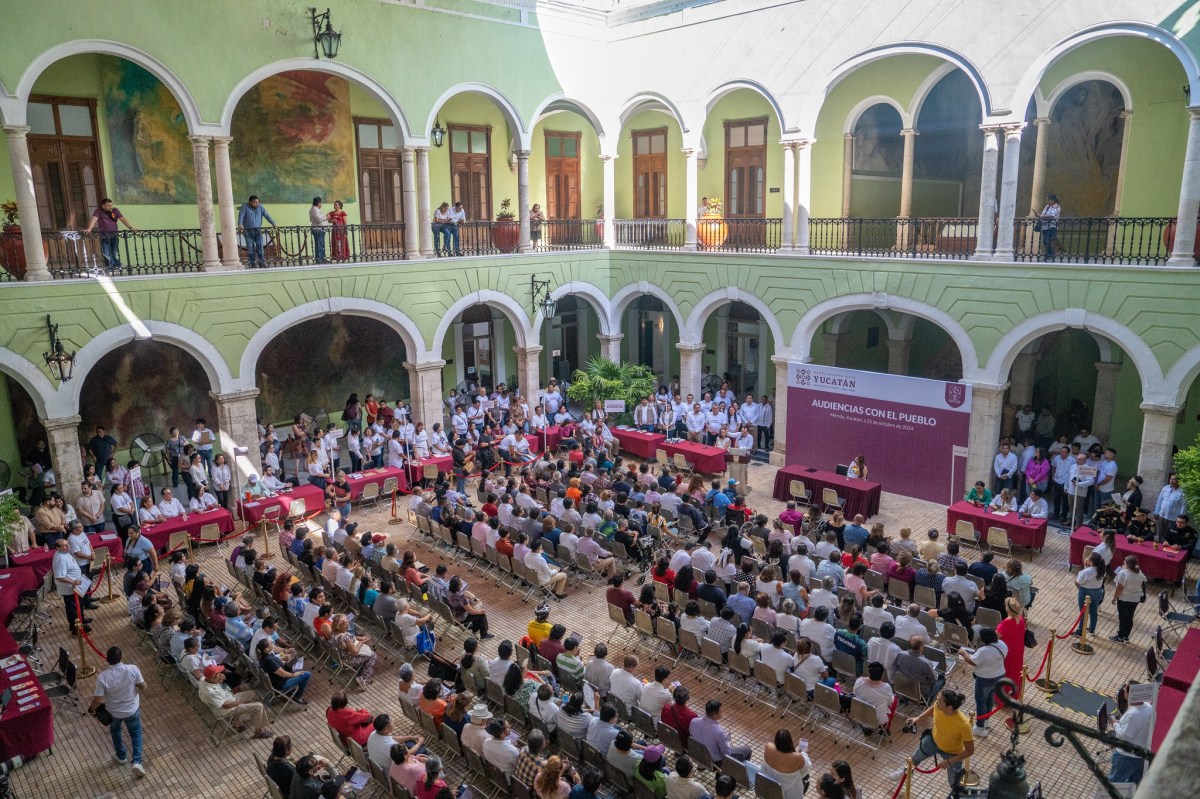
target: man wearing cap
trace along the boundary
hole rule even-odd
[[[645,747],[642,753],[642,761],[654,767],[651,778],[644,776],[641,768],[634,769],[632,776],[634,780],[643,784],[656,796],[665,796],[666,788],[666,773],[662,771],[665,746],[661,744]]]
[[[542,603],[535,609],[535,619],[529,622],[527,629],[527,635],[538,647],[549,635],[553,625],[547,621],[550,611],[549,605]]]
[[[483,744],[483,758],[503,772],[505,776],[511,778],[521,751],[508,739],[509,727],[505,720],[493,719],[486,725],[486,732],[489,737]]]
[[[484,744],[489,737],[486,727],[493,720],[493,716],[486,704],[482,703],[477,703],[470,708],[469,712],[470,724],[464,728],[460,736],[461,745],[482,757],[484,752]]]
[[[245,691],[234,694],[225,684],[225,666],[218,664],[205,666],[203,673],[204,679],[198,686],[198,691],[201,701],[210,708],[217,717],[227,719],[238,730],[243,725],[254,727],[254,739],[266,739],[272,736],[265,708],[261,702],[255,701],[258,695],[253,691]]]
[[[248,493],[253,498],[260,498],[272,496],[267,487],[255,472],[248,475],[248,481],[243,488],[243,496]]]

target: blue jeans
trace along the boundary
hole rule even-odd
[[[312,231],[314,241],[315,259],[315,263],[321,264],[327,262],[326,253],[326,230],[314,228]]]
[[[85,525],[83,528],[85,533],[89,534],[95,534],[103,532],[105,526],[103,521],[101,521],[93,525]]]
[[[1111,762],[1111,769],[1109,775],[1109,780],[1114,783],[1131,783],[1138,784],[1142,779],[1145,761],[1141,758],[1128,756],[1118,752],[1113,752]]]
[[[142,761],[143,744],[140,708],[132,715],[122,719],[114,718],[110,725],[110,732],[115,754],[118,759],[125,760],[127,756],[127,751],[125,747],[121,727],[123,723],[128,729],[132,747],[132,762],[139,765]]]
[[[460,237],[460,233],[458,225],[452,223],[444,226],[443,233],[447,242],[447,253],[453,252],[456,255],[461,255]],[[450,241],[454,242],[452,251],[449,246]]]
[[[265,266],[265,258],[261,229],[248,229],[244,231],[244,236],[247,251],[248,265],[252,267],[256,265],[261,267]]]
[[[101,249],[102,255],[106,263],[106,268],[110,270],[119,270],[122,266],[119,255],[120,240],[118,234],[115,233],[104,236],[101,240]]]
[[[302,672],[294,676],[285,680],[280,689],[282,692],[290,695],[297,700],[301,699],[311,676],[311,672]]]
[[[1046,227],[1041,231],[1043,246],[1043,260],[1048,261],[1052,259],[1054,250],[1053,249],[1054,242],[1057,240],[1057,227]]]
[[[199,454],[203,463],[204,463],[207,474],[211,477],[211,473],[213,458],[213,452],[212,448],[197,449],[197,454]]]
[[[927,759],[936,755],[946,758],[953,756],[937,747],[931,734],[922,735],[919,745],[912,755],[913,765],[918,767]],[[952,790],[957,786],[962,777],[963,767],[962,760],[948,766],[946,770],[949,783]]]
[[[1000,678],[983,678],[975,676],[975,687],[976,727],[981,729],[986,726],[986,719],[980,721],[977,717],[987,715],[994,707],[994,690]]]
[[[1086,589],[1079,587],[1077,591],[1078,608],[1082,609],[1084,604],[1085,597],[1091,596],[1091,604],[1089,608],[1088,621],[1088,634],[1095,634],[1098,618],[1099,606],[1103,603],[1105,592],[1103,587],[1095,589]]]

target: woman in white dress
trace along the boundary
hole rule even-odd
[[[804,748],[798,749],[789,730],[781,729],[776,732],[773,741],[767,743],[764,752],[764,760],[759,772],[780,783],[784,799],[802,799],[808,786],[811,767],[811,762]]]
[[[232,477],[232,471],[223,452],[215,456],[211,474],[212,482],[210,487],[221,508],[229,508],[229,494]]]

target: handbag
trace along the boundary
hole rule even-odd
[[[1034,232],[1042,232],[1044,228],[1044,224],[1043,220],[1039,219],[1034,222],[1033,228]]]
[[[100,724],[106,727],[110,726],[115,719],[107,709],[104,703],[102,703],[94,710],[94,716]]]
[[[1024,634],[1024,645],[1028,648],[1036,647],[1038,642],[1034,633],[1031,629],[1027,628]]]
[[[416,646],[418,655],[430,653],[434,651],[436,644],[436,639],[433,631],[423,627],[419,632],[416,638]]]

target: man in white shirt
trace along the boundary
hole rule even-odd
[[[692,410],[686,413],[684,418],[688,441],[700,443],[705,431],[707,420],[707,414],[702,409],[699,403],[692,404]]]
[[[480,703],[472,706],[469,712],[470,724],[463,729],[460,735],[460,742],[462,746],[482,757],[484,744],[489,738],[485,727],[493,720],[493,715],[485,704]]]
[[[787,640],[787,634],[778,630],[772,637],[771,644],[762,648],[759,655],[760,660],[775,671],[777,685],[783,685],[785,673],[794,668],[797,662],[795,657],[789,652],[783,648]]]
[[[994,457],[993,468],[995,477],[994,484],[994,491],[998,492],[1004,488],[1012,488],[1016,471],[1018,467],[1018,457],[1012,453],[1008,444],[1004,443],[1000,447],[998,454]]]
[[[524,565],[537,576],[538,583],[541,587],[550,589],[558,599],[565,596],[567,579],[566,573],[549,566],[542,554],[542,541],[539,539],[534,541],[524,559]]]
[[[530,449],[529,442],[523,431],[517,429],[512,437],[513,441],[509,449],[513,462],[527,462],[532,461],[534,457]],[[504,440],[507,441],[508,437]]]
[[[246,724],[254,728],[254,739],[267,739],[273,737],[264,705],[259,700],[256,691],[243,691],[235,694],[225,685],[224,666],[217,664],[206,666],[203,673],[205,679],[198,685],[198,693],[202,702],[209,707],[216,716],[229,719],[234,724]]]
[[[128,729],[132,746],[132,769],[136,777],[141,778],[147,776],[142,761],[142,749],[143,731],[140,709],[140,695],[146,684],[137,666],[123,663],[122,650],[114,645],[107,650],[106,659],[108,666],[97,678],[93,698],[87,712],[92,713],[103,703],[113,719],[110,728],[114,745],[114,760],[119,766],[129,762],[121,730],[122,723]]]
[[[1042,492],[1035,488],[1030,490],[1030,496],[1023,502],[1018,511],[1021,518],[1041,520],[1048,518],[1048,505],[1046,501],[1043,497]]]
[[[161,499],[158,505],[159,513],[166,519],[180,517],[186,522],[188,515],[183,505],[173,495],[173,491],[169,488],[163,488],[161,494]]]
[[[700,543],[691,554],[691,565],[698,575],[703,575],[709,570],[714,568],[716,561],[716,557],[712,552],[707,541]]]
[[[1097,471],[1088,464],[1086,455],[1082,452],[1077,455],[1069,473],[1069,479],[1065,486],[1069,507],[1067,511],[1070,519],[1070,526],[1072,531],[1082,524],[1087,512],[1089,490],[1094,484],[1095,476],[1092,472]]]
[[[1086,452],[1092,447],[1101,443],[1099,439],[1093,435],[1088,427],[1085,426],[1080,428],[1079,432],[1072,441],[1073,444],[1078,444],[1082,452]]]
[[[67,540],[69,551],[78,563],[82,573],[88,574],[94,557],[94,552],[90,541],[81,522],[77,520],[67,524],[68,532]]]
[[[895,626],[893,622],[887,620],[878,628],[880,632],[878,636],[873,637],[868,641],[867,662],[877,662],[882,664],[888,676],[889,680],[893,677],[896,658],[902,651],[899,645],[893,640],[895,636]]]
[[[759,410],[759,415],[757,431],[758,446],[762,449],[767,449],[773,445],[774,429],[774,407],[768,395],[762,395]]]
[[[596,645],[594,649],[594,656],[589,660],[584,669],[584,678],[587,683],[592,685],[604,697],[611,689],[611,679],[614,672],[614,666],[607,661],[608,648],[606,644],[602,642]]]
[[[998,638],[996,631],[992,628],[983,628],[978,634],[980,645],[974,651],[964,648],[959,654],[973,669],[976,686],[976,698],[987,698],[985,706],[976,708],[977,715],[985,718],[976,718],[974,734],[977,739],[987,737],[986,722],[994,701],[994,688],[998,680],[1005,676],[1005,658],[1008,652],[1007,645]]]
[[[796,553],[789,558],[788,565],[789,576],[791,571],[799,571],[802,575],[806,583],[810,581],[812,575],[815,571],[816,566],[807,554],[807,545],[802,543],[797,548]]]
[[[655,718],[659,718],[663,706],[672,701],[672,691],[667,682],[670,676],[670,670],[665,666],[656,666],[654,677],[654,681],[645,686],[637,705]]]
[[[855,681],[852,692],[854,697],[872,706],[876,714],[878,724],[882,727],[886,727],[890,722],[896,697],[890,685],[884,681],[885,668],[881,663],[872,661],[867,665],[865,676],[859,678]]]
[[[722,428],[727,424],[727,415],[715,408],[706,414],[705,421],[705,443],[709,445],[713,445]]]
[[[877,592],[863,608],[863,627],[878,630],[882,630],[884,624],[893,622],[894,617],[885,607],[885,597]]]
[[[930,634],[928,630],[919,619],[921,608],[917,603],[911,603],[908,607],[906,614],[895,618],[895,635],[903,640],[909,640],[915,636],[920,638],[927,643],[930,641]]]
[[[974,582],[966,576],[968,568],[965,562],[961,561],[955,564],[955,572],[953,576],[947,576],[943,583],[943,593],[953,593],[959,595],[964,601],[968,612],[974,613],[977,594],[977,590]]]
[[[799,633],[801,637],[807,638],[819,647],[821,658],[827,662],[831,661],[834,648],[834,640],[836,632],[833,626],[828,623],[829,609],[825,606],[820,606],[815,609],[810,617],[801,621]]]
[[[1153,706],[1144,702],[1130,703],[1129,707],[1118,719],[1114,728],[1114,736],[1144,749],[1149,747],[1154,716]],[[1144,759],[1122,749],[1115,748],[1112,755],[1109,780],[1115,783],[1140,783],[1144,767]]]
[[[1116,450],[1110,447],[1106,449],[1097,467],[1098,471],[1094,485],[1094,490],[1091,495],[1091,504],[1089,511],[1094,514],[1105,502],[1110,500],[1112,493],[1117,490],[1116,480],[1118,469],[1116,458]]]
[[[669,563],[670,570],[676,573],[686,565],[690,565],[692,560],[692,554],[696,547],[696,543],[688,541],[684,544],[683,548],[677,550],[673,553]]]
[[[511,777],[515,768],[521,750],[509,739],[510,729],[506,721],[499,719],[493,719],[488,724],[486,728],[489,738],[483,743],[483,758],[504,773],[506,777]]]
[[[74,636],[77,618],[76,592],[78,588],[81,592],[78,600],[82,603],[87,599],[84,595],[88,587],[77,559],[70,552],[67,539],[63,538],[55,542],[55,553],[52,560],[52,569],[54,576],[56,592],[63,598],[69,627]],[[85,616],[82,620],[85,632],[90,630],[89,624],[91,619]]]
[[[207,470],[211,473],[211,469],[213,454],[213,447],[215,439],[214,432],[207,428],[206,420],[198,417],[191,439]]]
[[[653,432],[655,425],[657,415],[654,407],[651,403],[649,397],[643,397],[639,404],[634,408],[634,422],[637,428],[644,432]]]
[[[289,484],[279,480],[276,474],[276,470],[270,466],[266,466],[264,475],[259,481],[261,485],[267,489],[269,497],[275,493],[286,490],[290,487]]]
[[[1051,457],[1051,481],[1053,504],[1053,512],[1050,518],[1059,519],[1064,519],[1069,511],[1068,501],[1067,484],[1070,478],[1070,470],[1074,463],[1074,459],[1070,455],[1070,448],[1063,445],[1056,454]]]
[[[610,695],[614,696],[620,700],[629,708],[639,704],[644,688],[643,683],[633,672],[639,665],[639,658],[633,654],[627,654],[624,658],[622,668],[613,670],[610,677]]]

